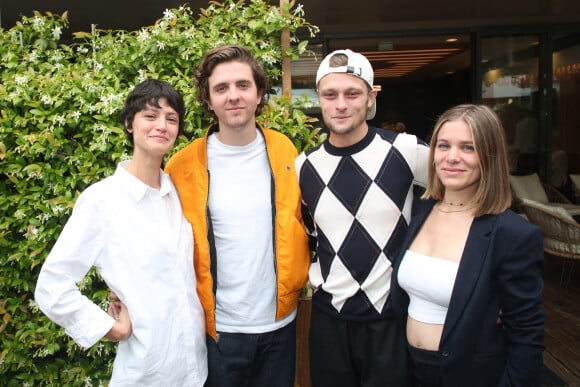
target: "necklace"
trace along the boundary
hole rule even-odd
[[[446,213],[463,212],[468,211],[474,208],[475,206],[471,203],[470,202],[464,203],[458,203],[456,204],[442,200],[442,202],[438,203],[436,206],[437,210],[441,212]],[[449,206],[452,207],[451,209],[443,209],[442,206],[444,204]]]
[[[457,203],[449,202],[444,199],[442,201],[443,204],[453,207],[457,206],[461,207],[467,204],[471,203],[472,202]]]

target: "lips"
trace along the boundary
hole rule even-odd
[[[441,173],[446,175],[449,176],[453,176],[458,175],[464,172],[464,170],[463,169],[451,168],[442,168],[441,171]]]

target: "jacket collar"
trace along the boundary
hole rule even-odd
[[[214,124],[210,125],[206,132],[205,137],[206,140],[212,134],[219,132],[219,124]],[[260,125],[256,123],[256,127],[258,130],[258,131],[265,139],[266,141],[264,130]]]

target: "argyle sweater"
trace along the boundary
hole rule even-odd
[[[359,143],[343,148],[334,147],[328,141],[299,155],[295,163],[302,195],[305,223],[311,236],[315,238],[316,253],[309,271],[310,284],[314,287],[313,305],[322,311],[347,320],[368,321],[393,317],[388,302],[392,264],[398,252],[410,220],[413,200],[414,185],[425,187],[427,178],[428,146],[413,135],[369,127],[368,134]]]

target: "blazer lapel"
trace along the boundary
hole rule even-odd
[[[481,272],[481,268],[488,257],[488,252],[490,240],[489,236],[492,230],[493,224],[493,217],[487,215],[474,219],[470,229],[459,267],[453,290],[441,340],[443,343],[448,334],[453,331],[455,325],[459,320],[463,313],[466,306],[472,295]]]
[[[398,258],[399,262],[414,239],[421,228],[426,219],[431,212],[433,205],[437,202],[431,201],[432,202],[423,204],[424,210],[415,214],[405,234],[401,250],[399,252]]]

